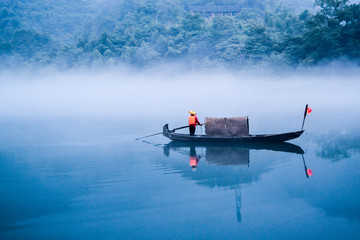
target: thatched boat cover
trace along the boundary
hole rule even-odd
[[[205,132],[207,136],[220,136],[218,137],[225,136],[229,137],[242,136],[249,136],[249,128],[248,117],[243,117],[221,118],[214,118],[206,117],[205,120]]]

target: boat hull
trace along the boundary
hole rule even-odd
[[[199,142],[282,142],[294,139],[300,137],[304,131],[303,130],[299,131],[285,133],[277,134],[268,134],[256,135],[252,135],[241,137],[216,137],[203,135],[199,135],[191,136],[188,134],[184,134],[172,132],[168,129],[168,124],[163,126],[163,135],[171,140],[176,141]]]

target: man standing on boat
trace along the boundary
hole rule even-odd
[[[196,126],[197,124],[201,126],[204,124],[201,124],[196,116],[197,115],[194,111],[190,111],[188,112],[192,115],[189,116],[189,126],[190,136],[194,136],[195,134]]]

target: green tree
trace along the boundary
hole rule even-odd
[[[0,8],[0,55],[6,54],[10,54],[13,50],[13,47],[10,42],[13,36],[14,32],[18,29],[20,24],[18,20],[15,16],[14,12],[11,11],[7,8]]]
[[[50,50],[51,45],[50,43],[50,39],[48,36],[39,34],[32,30],[21,30],[14,32],[11,42],[10,42],[16,52],[20,55],[26,59],[33,57],[36,53],[44,51],[46,52]]]
[[[189,14],[185,15],[181,22],[182,30],[188,32],[199,33],[203,30],[205,23],[204,19],[198,14]]]
[[[308,64],[309,63],[316,63],[323,61],[335,59],[344,56],[351,58],[360,58],[360,25],[359,21],[360,17],[360,4],[350,4],[348,0],[316,0],[315,4],[321,8],[316,14],[307,21],[307,27],[302,39],[298,41],[300,51],[297,52],[298,61]]]
[[[250,27],[246,32],[247,36],[248,36],[245,42],[244,51],[244,53],[245,57],[249,59],[258,61],[259,60],[263,60],[263,59],[271,54],[273,42],[268,33],[266,33],[266,29],[264,26],[260,26],[254,25],[255,26],[250,26]]]
[[[235,20],[233,17],[225,16],[216,16],[212,21],[210,31],[215,40],[216,39],[217,39],[225,37],[229,37],[235,34],[239,28],[237,28],[237,23],[236,25]]]

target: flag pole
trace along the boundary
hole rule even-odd
[[[304,115],[303,122],[302,121],[302,126],[301,130],[303,130],[304,125],[306,116],[307,116],[308,104],[306,104]]]

